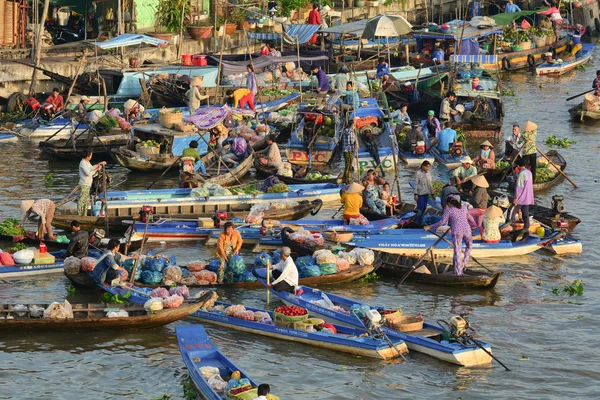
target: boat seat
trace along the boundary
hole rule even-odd
[[[431,337],[438,336],[442,334],[442,331],[439,330],[434,328],[423,328],[423,329],[415,331],[411,331],[405,332],[404,333],[412,335],[415,335],[427,337]]]

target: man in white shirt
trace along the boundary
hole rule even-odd
[[[281,256],[281,261],[273,266],[273,271],[272,273],[274,280],[269,287],[277,291],[295,293],[295,289],[298,284],[299,277],[297,268],[293,260],[290,256],[291,252],[290,248],[286,246],[281,248],[280,252]]]
[[[267,400],[270,392],[270,386],[267,384],[260,384],[257,389],[257,391],[258,397],[254,398],[253,400]]]

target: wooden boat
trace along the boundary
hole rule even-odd
[[[534,192],[536,193],[547,190],[555,186],[561,182],[565,179],[563,175],[557,172],[555,176],[550,180],[546,182],[540,183],[534,183],[533,186]],[[563,156],[555,150],[549,150],[546,154],[554,164],[558,167],[563,171],[567,168],[567,163]],[[538,156],[538,171],[541,169],[539,165],[541,160],[542,162],[547,161],[542,156]],[[509,186],[514,190],[515,184],[514,180],[509,182]],[[548,163],[547,168],[554,170],[552,166]]]
[[[203,158],[207,171],[212,177],[208,181],[222,186],[226,186],[239,183],[242,178],[249,173],[254,161],[254,154],[252,150],[251,154],[234,168],[227,169],[224,165],[222,165],[216,154],[212,152],[207,153]]]
[[[456,276],[453,272],[453,265],[447,264],[425,260],[420,264],[429,270],[430,274],[414,271],[407,277],[407,281],[440,286],[447,286],[482,289],[490,289],[496,286],[499,279],[503,274],[501,271],[490,273],[469,268],[464,271],[464,276]],[[418,260],[416,257],[393,254],[389,254],[384,252],[376,252],[376,258],[380,263],[379,271],[386,275],[400,278],[404,276]]]
[[[429,152],[424,153],[426,154],[421,155],[417,155],[407,151],[399,147],[398,151],[398,155],[401,160],[410,167],[417,167],[421,165],[425,160],[433,164],[436,158]]]
[[[241,378],[249,379],[251,385],[255,388],[259,385],[252,378],[221,352],[217,346],[211,341],[203,327],[200,325],[194,325],[190,326],[180,326],[176,327],[176,333],[179,349],[185,365],[194,384],[203,397],[209,400],[222,400],[223,396],[214,390],[200,372],[201,367],[209,367],[218,368],[221,378],[227,379],[231,374],[239,370]],[[256,388],[252,394],[256,394]]]
[[[256,195],[240,195],[201,197],[191,197],[191,189],[174,189],[131,191],[125,192],[108,192],[108,203],[107,212],[110,227],[120,227],[123,221],[137,219],[142,206],[150,206],[154,208],[153,216],[157,218],[173,218],[194,219],[200,217],[212,217],[216,211],[227,212],[229,218],[239,217],[245,219],[253,204],[270,204],[287,200],[298,202],[295,206],[265,212],[265,218],[268,213],[270,219],[291,219],[303,217],[322,203],[339,201],[339,194],[340,186],[333,184],[318,184],[314,185],[289,185],[290,192],[284,193],[268,193]],[[57,209],[53,222],[54,226],[66,229],[77,214],[75,203],[70,201],[66,206]],[[88,215],[76,218],[86,229],[93,226],[104,227],[104,217]],[[312,201],[319,199],[318,204]],[[311,203],[303,203],[304,199]]]
[[[362,238],[355,235],[353,240],[344,244],[351,246],[366,248],[384,253],[417,257],[422,256],[428,248],[434,244],[438,237],[432,233],[426,232],[420,229],[404,229],[402,230],[393,230],[381,231],[377,234]],[[508,240],[502,240],[498,243],[486,243],[480,240],[473,240],[472,256],[478,258],[505,257],[516,257],[529,254],[553,242],[561,235],[558,231],[542,239],[533,235],[521,242],[512,242]],[[442,240],[433,250],[435,259],[452,259],[454,251],[451,245]],[[449,241],[451,242],[451,236],[447,235]]]
[[[0,279],[15,278],[19,278],[27,276],[39,275],[53,273],[61,273],[64,268],[64,263],[61,259],[51,264],[31,264],[23,265],[17,264],[11,267],[5,266],[0,267]]]
[[[283,175],[277,174],[277,169],[273,167],[264,166],[260,164],[257,158],[255,158],[254,163],[254,167],[258,175],[267,177],[274,175],[282,182],[289,184],[308,184],[331,183],[338,184],[342,183],[341,174],[334,178],[313,180],[309,180],[302,178],[289,177]]]
[[[223,312],[199,310],[190,317],[220,326],[241,331],[283,340],[306,344],[317,347],[364,357],[376,358],[385,360],[395,358],[400,356],[408,351],[404,340],[392,339],[393,347],[383,339],[376,339],[365,335],[365,331],[340,325],[334,325],[338,333],[312,332],[280,326],[273,323],[269,325],[227,316]],[[274,319],[272,312],[255,308],[246,307],[246,309],[255,312],[260,311],[268,313]],[[231,304],[216,302],[215,306],[227,307]]]
[[[459,156],[455,156],[448,153],[441,153],[437,147],[438,146],[431,146],[431,141],[426,133],[425,136],[425,141],[430,153],[434,156],[435,160],[449,169],[453,169],[458,168],[461,164],[461,160],[468,155],[466,149],[467,148],[463,148],[463,153]]]
[[[14,236],[0,235],[0,241],[10,241],[14,243],[21,243],[34,246],[39,246],[40,240],[36,238]],[[58,250],[67,249],[69,243],[65,243],[59,242],[53,240],[49,241],[47,240],[42,241],[46,244],[49,249],[53,251]],[[132,237],[128,249],[130,251],[136,251],[141,247],[142,243],[142,237]],[[100,242],[98,247],[103,248],[108,244],[109,238],[103,238]],[[121,246],[121,251],[124,251],[126,240],[126,238],[120,238]]]
[[[404,332],[385,327],[381,327],[386,335],[393,340],[403,340],[407,345],[408,349],[423,353],[444,361],[468,367],[478,366],[491,363],[492,359],[485,351],[477,347],[464,345],[454,341],[450,342],[442,339],[444,329],[436,324],[424,323],[422,329]],[[305,308],[312,314],[328,320],[335,320],[350,326],[364,329],[363,321],[353,314],[353,308],[365,306],[372,310],[382,312],[385,307],[376,307],[368,305],[356,300],[304,286],[299,286],[301,293],[295,294],[270,290],[285,303],[289,305],[294,305]],[[486,350],[491,352],[491,346],[486,343],[481,343]],[[345,312],[339,311],[344,308]]]
[[[11,305],[0,305],[0,314],[4,317],[8,314],[14,317],[14,319],[0,319],[0,330],[20,332],[27,331],[69,331],[90,330],[109,329],[113,330],[146,329],[162,326],[189,316],[205,305],[203,301],[185,303],[177,308],[148,312],[140,305],[122,305],[101,303],[95,304],[90,303],[72,304],[74,318],[63,319],[32,318],[27,314],[23,317],[19,317],[17,313],[11,309]],[[110,318],[105,315],[108,308],[112,311],[123,310],[129,313],[129,317],[118,317]],[[45,308],[47,304],[35,304]]]
[[[565,223],[569,233],[573,232],[577,226],[581,221],[579,218],[567,212],[559,213],[556,212],[550,208],[535,204],[536,205],[530,206],[530,214],[538,221],[554,229],[565,229]]]
[[[511,71],[526,68],[530,68],[543,62],[543,54],[550,51],[558,56],[567,50],[567,46],[571,41],[570,37],[562,37],[559,41],[545,46],[537,47],[531,49],[514,52],[503,53],[498,56],[498,67],[506,71]]]
[[[580,65],[584,64],[590,60],[592,56],[594,48],[594,44],[590,43],[582,43],[582,49],[578,52],[573,60],[567,60],[560,62],[544,62],[536,67],[536,75],[551,75],[558,76],[573,70]]]
[[[39,143],[39,147],[43,154],[51,158],[74,161],[80,161],[82,150],[87,149],[91,150],[95,156],[105,159],[110,159],[110,151],[127,145],[129,138],[129,134],[120,134],[115,135],[101,136],[88,139],[78,139],[74,141],[68,139],[64,139],[48,141],[43,141]]]
[[[578,105],[573,107],[568,110],[572,120],[577,122],[593,124],[600,122],[600,111],[589,111],[585,110],[582,102]]]

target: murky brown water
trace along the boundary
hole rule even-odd
[[[405,363],[370,360],[208,326],[208,332],[217,344],[259,382],[269,382],[282,399],[322,399],[463,398],[467,399],[516,398],[538,399],[597,398],[600,394],[600,370],[597,332],[599,328],[600,300],[598,234],[598,149],[600,145],[600,129],[568,122],[566,97],[588,89],[600,62],[594,61],[587,69],[559,78],[537,78],[529,73],[518,73],[506,78],[505,87],[514,90],[516,97],[505,97],[506,109],[505,133],[509,134],[513,120],[522,123],[529,118],[539,124],[539,144],[550,134],[575,139],[577,144],[562,152],[569,163],[567,172],[582,187],[575,191],[567,181],[537,199],[549,206],[551,194],[565,194],[565,206],[584,221],[576,230],[584,245],[583,255],[554,258],[547,253],[539,253],[505,263],[501,260],[485,263],[506,273],[495,290],[476,292],[405,284],[397,290],[391,281],[340,285],[332,291],[375,303],[402,307],[407,314],[420,312],[429,320],[446,319],[455,314],[467,314],[476,326],[482,339],[492,344],[495,354],[513,370],[507,373],[498,365],[469,369],[456,367],[413,352]],[[173,325],[147,332],[13,333],[0,335],[0,397],[17,399],[40,397],[51,399],[88,397],[95,398],[156,398],[168,394],[174,398],[183,396],[182,385],[186,372],[177,349]],[[40,158],[37,147],[30,143],[1,144],[0,173],[0,218],[18,215],[18,201],[22,198],[48,197],[58,200],[67,193],[77,182],[77,165],[51,162]],[[37,302],[63,299],[67,294],[68,280],[59,274],[0,283],[0,301],[5,302]],[[256,306],[265,306],[265,290],[231,290],[218,292],[224,299]],[[126,180],[119,188],[144,188],[152,179],[114,167],[115,182]],[[584,296],[571,298],[553,295],[552,288],[582,278],[585,289]],[[177,255],[179,261],[186,261],[213,252],[193,243],[184,249],[169,244],[168,251]],[[100,294],[93,292],[68,297],[74,301],[95,301]],[[402,185],[405,195],[411,193],[406,184],[414,172],[402,170]],[[54,173],[55,183],[50,189],[43,186],[42,178],[47,173]],[[174,178],[161,179],[157,187],[169,187],[175,184]],[[332,209],[322,211],[321,218],[328,218]]]

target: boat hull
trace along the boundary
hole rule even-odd
[[[551,75],[558,76],[566,73],[573,70],[579,66],[584,64],[590,60],[593,54],[594,44],[582,44],[581,55],[573,61],[567,61],[557,64],[548,63],[544,63],[536,67],[536,75]]]
[[[419,166],[425,161],[427,161],[431,164],[433,164],[436,158],[430,153],[425,153],[424,155],[420,156],[405,151],[399,148],[399,158],[406,164],[410,167]]]

